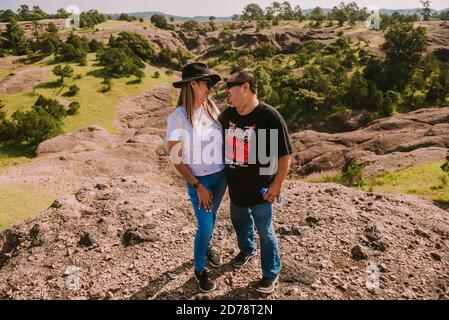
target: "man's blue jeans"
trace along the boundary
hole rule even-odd
[[[188,183],[188,193],[193,206],[197,222],[197,230],[194,242],[194,266],[196,271],[203,272],[206,268],[206,256],[208,248],[211,244],[216,220],[216,215],[227,187],[227,182],[224,170],[219,172],[204,176],[196,176],[200,183],[206,187],[212,194],[212,201],[213,203],[211,212],[207,212],[204,207],[198,208],[199,201],[196,189]]]
[[[281,263],[278,245],[272,222],[272,203],[264,203],[248,207],[239,207],[234,205],[231,200],[231,219],[236,232],[240,251],[248,255],[256,253],[257,246],[254,240],[254,224],[256,227],[260,238],[261,256],[261,264],[263,277],[272,278],[276,277],[279,273],[281,269]]]

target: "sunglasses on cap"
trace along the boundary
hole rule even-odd
[[[227,82],[226,83],[226,88],[229,89],[235,86],[240,86],[244,84],[246,82],[240,81],[229,81]]]

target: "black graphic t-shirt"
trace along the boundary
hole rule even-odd
[[[228,180],[229,191],[231,200],[236,206],[245,207],[251,206],[265,202],[262,195],[259,191],[262,187],[268,188],[277,171],[278,158],[293,153],[286,124],[282,117],[276,109],[264,103],[260,102],[258,106],[251,113],[241,116],[232,106],[225,110],[219,117],[224,133],[224,152],[225,170]]]

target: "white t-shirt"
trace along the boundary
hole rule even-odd
[[[203,176],[215,173],[224,169],[222,154],[223,143],[222,134],[222,130],[220,124],[214,121],[202,106],[194,110],[193,127],[187,118],[184,107],[179,107],[173,112],[178,112],[184,123],[184,128],[178,128],[177,122],[174,113],[170,114],[167,119],[167,141],[182,141],[183,153],[183,157],[182,162],[187,165],[195,176]]]

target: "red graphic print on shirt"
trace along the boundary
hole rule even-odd
[[[252,138],[251,137],[255,132],[256,126],[245,126],[244,129],[238,128],[235,124],[230,121],[229,124],[229,129],[226,130],[225,145],[225,154],[226,158],[231,159],[233,163],[237,163],[248,164],[249,152],[251,149]]]

